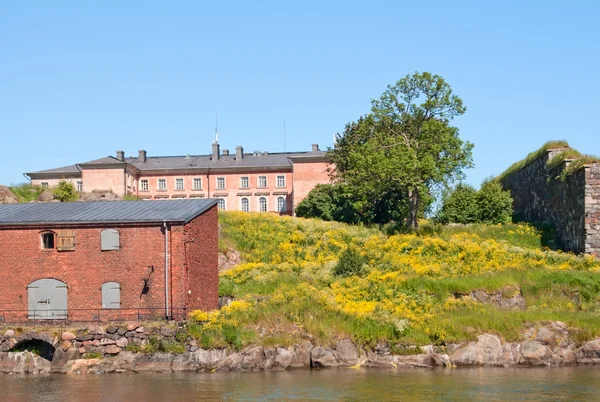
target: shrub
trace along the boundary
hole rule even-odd
[[[78,197],[77,193],[73,184],[64,180],[61,180],[58,185],[58,186],[53,189],[53,194],[55,198],[62,202],[75,201]]]
[[[513,207],[513,201],[509,191],[503,190],[501,185],[498,181],[488,178],[482,184],[481,188],[477,193],[477,202],[479,210],[479,220],[482,222],[494,224],[503,223],[510,223],[512,219]]]
[[[354,247],[348,247],[341,255],[338,262],[333,270],[333,275],[340,277],[347,277],[355,275],[360,275],[362,272],[364,262],[363,258]]]
[[[473,186],[467,184],[459,183],[456,188],[445,196],[443,201],[443,205],[438,215],[438,220],[442,223],[446,224],[451,222],[465,224],[478,222],[480,215],[480,211],[478,203],[478,196],[477,192]]]

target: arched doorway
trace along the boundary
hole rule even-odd
[[[41,319],[45,320],[58,319],[67,319],[67,284],[58,280],[49,278],[45,278],[34,281],[28,285],[28,319]]]

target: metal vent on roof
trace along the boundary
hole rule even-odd
[[[162,161],[158,160],[154,163],[157,164],[162,164]]]

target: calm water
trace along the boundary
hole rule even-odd
[[[514,369],[466,369],[393,371],[348,369],[315,371],[302,370],[286,372],[246,373],[154,374],[156,375],[128,374],[74,376],[57,375],[41,376],[0,376],[0,400],[5,401],[187,401],[214,400],[241,401],[419,401],[426,400],[449,401],[591,401],[600,400],[600,368],[577,368]]]

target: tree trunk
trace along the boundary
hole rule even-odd
[[[407,226],[412,229],[418,228],[418,220],[419,198],[418,189],[412,189],[408,191],[409,203],[409,211],[407,219]]]

